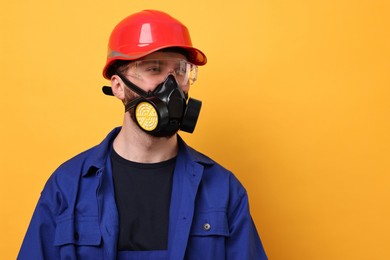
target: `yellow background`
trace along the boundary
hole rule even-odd
[[[0,239],[0,259],[15,259],[40,192],[47,179],[59,164],[78,153],[100,142],[113,127],[121,124],[123,108],[120,102],[101,93],[100,87],[107,82],[101,76],[109,33],[115,24],[130,13],[148,8],[164,10],[185,23],[190,30],[195,45],[207,54],[210,63],[200,69],[200,77],[190,94],[204,102],[201,117],[194,135],[182,134],[189,144],[213,158],[234,172],[246,187],[250,196],[251,210],[269,258],[277,260],[366,259],[390,259],[390,209],[389,204],[390,162],[390,89],[390,5],[388,0],[246,0],[238,1],[206,0],[188,1],[150,0],[146,1],[124,0],[97,1],[87,0],[1,1],[0,15],[1,131],[0,221],[2,229]]]

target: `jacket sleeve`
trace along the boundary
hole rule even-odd
[[[54,190],[53,180],[49,180],[45,187],[37,204],[19,252],[17,259],[21,260],[28,259],[60,259],[58,248],[54,246],[55,228],[56,230],[55,216],[56,204],[58,204],[59,197]]]
[[[237,200],[233,206],[233,210],[229,216],[230,235],[227,239],[226,248],[226,259],[233,260],[264,260],[268,259],[266,255],[259,236],[253,221],[250,215],[249,208],[247,193],[243,193]]]
[[[41,197],[37,205],[32,218],[23,242],[17,259],[21,260],[28,259],[59,259],[59,255],[56,249],[53,245],[54,244],[55,226],[55,222],[51,212],[47,204]]]

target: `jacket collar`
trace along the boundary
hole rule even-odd
[[[85,176],[92,172],[90,168],[96,168],[96,170],[103,168],[105,164],[107,157],[111,154],[112,144],[115,138],[120,131],[121,127],[117,127],[112,130],[100,144],[96,146],[91,149],[91,155],[87,158],[85,163],[86,169],[83,173],[83,176]],[[191,161],[197,163],[208,165],[212,165],[214,162],[208,157],[196,151],[192,148],[187,145],[182,138],[178,135],[179,152],[178,156],[183,155]]]
[[[182,138],[178,135],[179,150],[179,154],[183,154],[191,161],[202,164],[207,165],[212,165],[214,162],[208,157],[198,152],[186,144]]]
[[[92,173],[94,173],[98,170],[103,168],[105,165],[106,160],[109,155],[110,155],[112,147],[112,144],[115,138],[118,134],[121,128],[117,127],[112,130],[101,143],[91,149],[90,154],[86,160],[85,165],[86,166],[84,171],[82,175],[83,177]],[[92,170],[94,167],[95,171]]]

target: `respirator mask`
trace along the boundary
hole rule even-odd
[[[152,82],[156,83],[154,90],[147,92],[142,89],[129,80],[126,76],[118,72],[116,73],[127,87],[139,96],[125,103],[125,111],[130,112],[133,119],[142,130],[153,136],[159,137],[170,136],[181,130],[190,133],[194,131],[199,115],[201,108],[202,102],[192,98],[188,98],[186,94],[180,89],[180,84],[191,84],[196,80],[197,70],[196,66],[184,60],[142,60],[137,62],[129,69],[130,77],[142,79],[147,79]],[[103,87],[103,93],[107,91],[107,87]]]

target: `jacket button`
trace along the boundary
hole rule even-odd
[[[75,240],[79,240],[79,236],[78,232],[75,232],[74,234],[74,238]]]
[[[203,226],[203,228],[205,231],[209,231],[211,229],[211,225],[209,223],[205,223]]]

